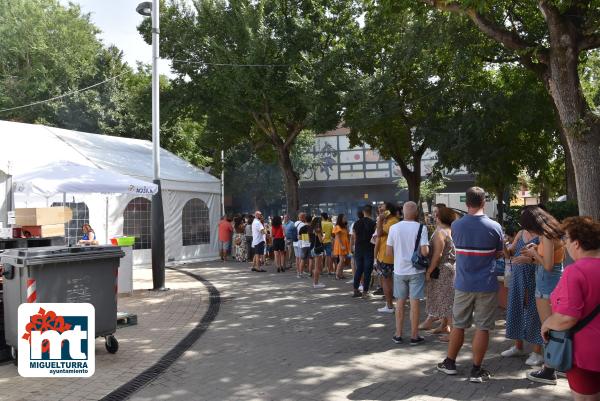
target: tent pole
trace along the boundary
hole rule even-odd
[[[108,212],[109,202],[109,198],[110,197],[106,196],[105,211],[105,244],[108,244],[108,226],[109,216]]]

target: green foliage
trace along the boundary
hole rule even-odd
[[[568,217],[579,216],[579,211],[578,206],[576,201],[566,201],[564,202],[549,202],[545,204],[547,211],[558,220],[561,221]],[[504,223],[507,232],[516,233],[521,229],[519,222],[520,216],[524,206],[512,206],[506,209],[506,217]]]

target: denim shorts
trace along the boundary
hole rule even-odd
[[[301,247],[299,246],[293,246],[294,252],[295,257],[300,258],[301,256]]]
[[[223,251],[230,251],[231,246],[231,242],[227,241],[220,241],[219,239],[219,249]]]
[[[394,285],[393,289],[394,297],[401,300],[412,299],[424,299],[425,273],[416,273],[418,274],[402,275],[394,274]]]
[[[332,244],[330,241],[329,243],[325,243],[323,244],[324,248],[324,255],[327,256],[331,256],[332,254]]]
[[[563,269],[562,263],[558,263],[553,266],[553,270],[550,272],[545,269],[542,265],[537,265],[535,274],[536,280],[536,284],[535,297],[542,299],[549,299],[550,295],[557,285],[562,275]]]

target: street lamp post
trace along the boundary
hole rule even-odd
[[[152,133],[153,177],[153,181],[158,187],[156,194],[153,195],[151,204],[152,218],[151,231],[152,229],[152,239],[151,243],[152,255],[152,268],[153,290],[165,290],[165,250],[164,227],[164,218],[160,177],[160,133],[159,98],[159,77],[158,70],[159,48],[159,4],[158,0],[152,0],[152,2],[142,2],[136,7],[136,11],[143,16],[151,16],[152,28]]]

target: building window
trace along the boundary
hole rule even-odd
[[[126,236],[135,236],[135,243],[132,249],[151,249],[151,203],[147,198],[138,197],[130,201],[126,207],[123,216],[124,220],[123,225],[123,234]]]
[[[55,207],[67,207],[71,209],[73,218],[69,222],[65,223],[65,245],[76,245],[83,235],[82,228],[83,224],[89,224],[89,210],[87,206],[84,202],[69,202],[65,203],[59,202],[55,202],[50,206]]]
[[[199,199],[195,198],[188,201],[183,208],[182,217],[182,240],[183,246],[193,245],[208,244],[210,243],[210,233],[209,210],[205,203]]]

